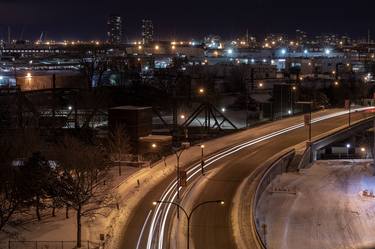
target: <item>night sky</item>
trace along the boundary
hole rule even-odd
[[[156,39],[185,38],[202,38],[202,34],[215,33],[227,38],[232,38],[249,30],[250,34],[260,36],[270,32],[294,34],[295,29],[299,28],[311,34],[328,33],[348,34],[357,37],[365,37],[368,29],[372,30],[375,38],[375,16],[373,12],[375,8],[375,0],[358,0],[354,1],[338,0],[298,0],[283,1],[279,0],[253,0],[241,1],[235,0],[227,1],[195,0],[175,1],[165,0],[90,0],[67,0],[63,1],[49,0],[0,0],[0,37],[6,37],[7,25],[12,26],[12,36],[15,40],[20,38],[23,29],[23,39],[37,39],[42,31],[47,32],[47,38],[54,39],[105,39],[106,25],[106,18],[109,13],[119,13],[124,19],[125,38],[131,40],[140,36],[141,19],[150,17],[154,22]]]

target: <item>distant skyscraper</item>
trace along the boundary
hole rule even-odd
[[[108,18],[107,24],[108,28],[107,37],[108,35],[108,42],[112,44],[118,44],[122,43],[122,37],[123,33],[122,26],[122,20],[121,16],[117,15],[110,15]]]
[[[142,38],[143,44],[147,44],[146,45],[152,42],[153,40],[153,36],[154,32],[153,28],[153,24],[152,20],[149,20],[146,19],[142,20]]]
[[[307,33],[301,30],[297,29],[296,32],[296,37],[298,42],[302,45],[304,45],[306,43],[307,39]]]

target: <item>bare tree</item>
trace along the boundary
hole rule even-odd
[[[13,153],[13,149],[11,143],[7,137],[1,137],[0,142],[0,231],[7,224],[11,217],[17,209],[19,205],[20,201],[18,197],[18,191],[16,177],[15,173],[12,169]]]
[[[117,125],[114,129],[109,135],[107,149],[108,147],[108,153],[111,161],[115,163],[117,162],[118,164],[118,173],[120,177],[122,173],[121,168],[121,163],[130,152],[131,150],[130,141],[129,143],[129,138],[126,133],[124,126]]]
[[[104,184],[109,180],[108,170],[106,166],[102,151],[93,145],[83,143],[76,138],[67,136],[63,140],[56,148],[58,164],[59,178],[59,191],[62,200],[66,206],[70,207],[76,211],[77,237],[77,248],[81,247],[81,218],[98,210],[112,205],[108,189],[108,185]]]

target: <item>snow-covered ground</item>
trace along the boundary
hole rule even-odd
[[[277,177],[263,194],[258,205],[256,216],[261,236],[266,242],[267,248],[276,249],[328,249],[351,248],[361,249],[368,248],[375,248],[375,198],[362,196],[360,191],[367,190],[375,192],[375,178],[372,174],[372,161],[339,161],[317,161],[311,168],[299,173],[288,173]],[[289,190],[289,192],[275,192],[274,189]]]
[[[34,208],[30,208],[30,210],[26,210],[21,214],[15,214],[10,224],[5,227],[3,231],[0,232],[0,249],[8,248],[8,240],[19,241],[76,241],[76,214],[73,209],[69,210],[69,218],[66,219],[65,209],[56,209],[56,217],[52,217],[51,208],[42,209],[42,221],[37,221]],[[99,234],[106,234],[107,218],[113,210],[112,209],[99,209],[100,215],[88,217],[83,217],[82,222],[82,240],[86,241],[99,242]],[[110,172],[112,176],[111,184],[112,188],[116,189],[120,183],[124,182],[138,171],[140,170],[139,168],[129,167],[122,167],[122,173],[120,177],[118,174],[118,167],[113,167]],[[132,186],[137,187],[136,181]]]

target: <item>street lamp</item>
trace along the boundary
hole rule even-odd
[[[193,207],[189,214],[182,206],[177,203],[168,201],[154,201],[153,204],[155,206],[158,204],[167,204],[174,205],[179,209],[177,210],[181,209],[185,215],[186,216],[188,225],[187,226],[187,249],[191,248],[190,247],[190,223],[192,215],[194,214],[197,209],[205,205],[210,204],[217,204],[222,206],[226,203],[222,200],[218,200],[214,201],[207,201],[200,203]]]
[[[258,85],[259,88],[262,88],[263,87],[263,83],[261,81]]]
[[[200,145],[201,151],[201,170],[203,176],[204,174],[204,151],[205,145],[203,144]]]
[[[154,143],[150,146],[154,149],[157,148],[157,144]]]
[[[205,89],[203,88],[199,88],[199,94],[203,95],[205,93]]]

